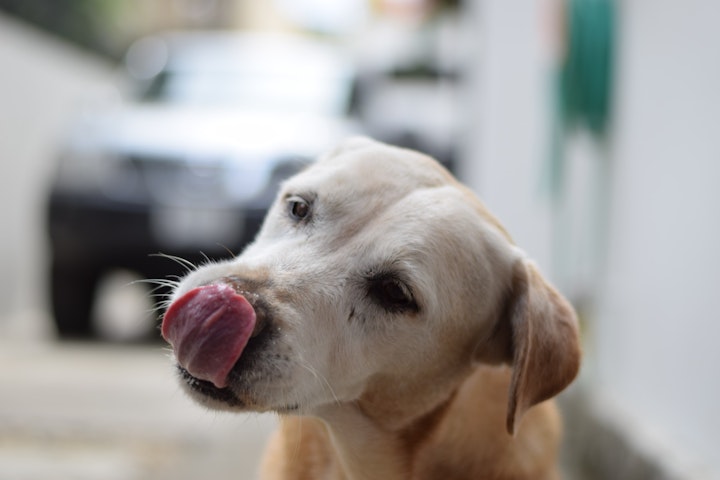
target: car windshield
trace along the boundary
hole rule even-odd
[[[349,68],[336,58],[319,51],[297,51],[287,52],[276,49],[256,49],[249,51],[207,51],[195,50],[179,55],[154,77],[142,100],[185,105],[208,106],[329,115],[341,115],[347,113],[352,87],[352,80]]]

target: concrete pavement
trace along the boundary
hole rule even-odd
[[[253,479],[263,446],[275,423],[273,415],[233,415],[208,411],[187,400],[175,381],[167,351],[161,346],[128,346],[101,344],[59,344],[50,340],[9,340],[6,336],[0,343],[0,480],[130,480]]]

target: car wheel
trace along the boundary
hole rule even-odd
[[[100,269],[61,265],[54,263],[51,268],[51,300],[52,312],[60,339],[94,339],[96,335],[92,320],[92,311],[101,271]]]

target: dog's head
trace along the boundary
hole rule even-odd
[[[202,266],[179,282],[163,322],[163,334],[174,347],[183,383],[196,400],[219,409],[315,413],[332,404],[359,403],[371,416],[392,412],[399,423],[427,410],[447,398],[472,371],[475,362],[508,363],[515,367],[509,397],[508,430],[527,408],[558,393],[570,383],[578,371],[580,353],[574,310],[541,276],[477,199],[434,160],[420,154],[362,139],[353,139],[285,183],[254,242],[240,256],[230,261]]]

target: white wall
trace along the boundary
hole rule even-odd
[[[69,47],[58,40],[0,15],[0,138],[0,241],[0,317],[0,328],[11,317],[41,310],[46,304],[44,205],[44,199],[60,136],[73,115],[77,113],[86,99],[108,82],[115,79],[113,69],[96,58]]]
[[[620,57],[618,71],[617,121],[614,130],[608,264],[594,329],[598,382],[631,416],[641,420],[660,437],[690,456],[715,466],[720,473],[720,347],[720,308],[720,111],[720,3],[702,0],[646,0],[623,2]]]
[[[478,193],[487,205],[500,219],[519,245],[528,251],[530,256],[547,269],[551,265],[550,222],[549,201],[542,188],[543,163],[549,150],[547,114],[548,75],[540,16],[540,2],[528,0],[508,2],[490,0],[469,2],[469,9],[475,25],[471,59],[475,61],[469,75],[471,82],[468,91],[468,102],[464,104],[466,121],[468,128],[463,163],[458,167],[461,178]]]
[[[654,444],[644,446],[655,452],[671,453],[662,460],[691,467],[683,478],[697,478],[698,467],[707,469],[708,478],[720,478],[720,310],[720,50],[720,3],[708,0],[618,0],[619,15],[616,113],[607,161],[606,207],[607,219],[594,218],[583,227],[596,228],[589,243],[605,247],[596,258],[603,259],[591,282],[594,313],[589,316],[585,339],[587,347],[584,379],[602,398],[606,398]],[[553,253],[565,235],[563,222],[552,225],[554,215],[537,187],[548,149],[547,59],[543,50],[546,10],[552,2],[486,0],[471,3],[476,25],[482,30],[482,57],[475,63],[469,116],[470,134],[462,173],[525,248],[553,278],[560,276]],[[598,170],[582,167],[580,177],[591,187],[599,185]],[[582,200],[583,190],[570,185],[569,204]],[[584,158],[570,158],[576,165],[589,162],[586,148]],[[603,209],[585,211],[593,216]],[[560,285],[572,292],[573,285]]]

